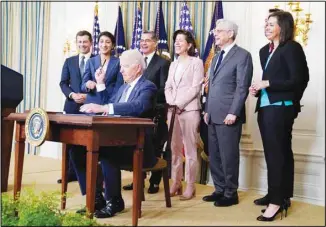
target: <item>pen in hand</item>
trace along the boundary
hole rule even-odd
[[[102,69],[104,66],[106,62],[106,59],[105,59],[101,67],[101,72],[102,70]]]

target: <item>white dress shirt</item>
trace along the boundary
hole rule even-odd
[[[227,55],[228,53],[235,44],[236,44],[235,41],[234,42],[227,46],[222,49],[221,50],[221,51],[224,50],[224,54],[221,62],[223,62],[223,61]],[[214,68],[215,69],[218,62],[217,60]]]
[[[147,58],[147,68],[148,66],[150,63],[150,62],[152,59],[155,53],[155,51],[147,55],[144,54],[143,57],[144,55],[144,61],[146,56]]]
[[[84,69],[85,71],[86,64],[91,55],[91,52],[90,52],[86,54],[84,54],[80,53],[79,56],[79,63],[78,65],[80,66],[82,60],[82,56],[85,56],[84,61]],[[71,97],[74,92],[71,92],[68,97],[71,98],[73,97]],[[83,76],[82,74],[81,76]]]

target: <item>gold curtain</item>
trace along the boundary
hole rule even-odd
[[[207,38],[211,23],[215,2],[187,2],[188,7],[191,15],[191,20],[194,30],[196,42],[200,56],[202,55],[205,47]],[[163,0],[162,5],[164,20],[168,38],[168,43],[170,51],[171,57],[173,50],[173,32],[179,29],[179,22],[180,10],[182,2],[164,2]],[[131,43],[133,26],[134,21],[135,9],[138,2],[122,2],[121,5],[123,17],[124,26],[126,38],[126,43],[128,49]],[[154,30],[155,23],[156,17],[157,9],[159,2],[141,2],[142,10],[143,30]]]

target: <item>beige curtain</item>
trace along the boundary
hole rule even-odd
[[[48,39],[49,41],[50,11],[50,2],[2,2],[1,20],[2,26],[2,41],[1,45],[2,49],[2,64],[20,73],[24,76],[24,98],[17,109],[18,112],[22,112],[37,107],[45,108],[46,102],[46,87],[47,69],[49,46]],[[26,145],[27,152],[30,153],[36,154],[37,150]]]

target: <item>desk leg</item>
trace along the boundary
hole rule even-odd
[[[61,185],[62,183],[61,188],[62,188],[61,191],[61,209],[65,209],[66,207],[66,199],[67,185],[67,168],[68,162],[67,149],[67,145],[63,143],[62,146],[62,172],[61,181],[62,179]]]
[[[1,169],[1,192],[7,192],[8,186],[8,179],[9,173],[10,163],[12,148],[13,131],[14,127],[14,121],[11,121],[1,120]],[[15,109],[12,111],[15,112]],[[1,118],[2,119],[3,115]]]
[[[142,175],[143,157],[143,152],[144,136],[144,132],[143,130],[139,130],[138,135],[138,145],[133,155],[133,183],[134,187],[133,194],[133,198],[132,219],[132,225],[137,227],[138,223],[138,219],[141,215],[141,201],[140,201],[142,190],[142,185],[141,181],[143,181]]]
[[[22,138],[21,140],[21,127],[25,127],[24,126],[18,123],[16,123],[16,127],[15,146],[15,159],[14,178],[14,198],[16,199],[19,195],[16,194],[21,191],[22,176],[23,170],[24,154],[25,146],[25,142]]]
[[[89,218],[93,218],[94,211],[95,207],[95,198],[96,182],[97,174],[98,158],[99,152],[87,151],[87,161],[86,172],[87,170],[86,177],[86,206],[89,213],[88,216]]]

